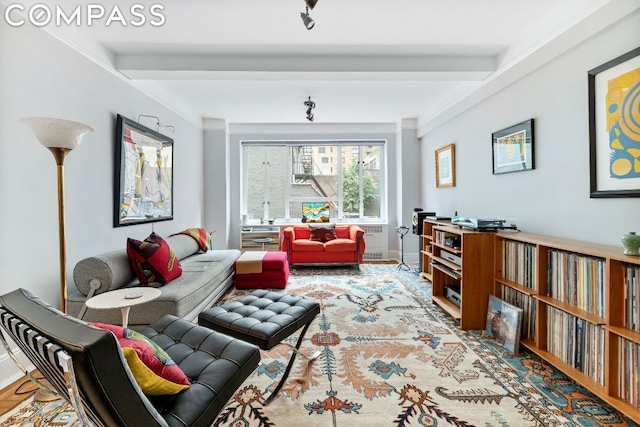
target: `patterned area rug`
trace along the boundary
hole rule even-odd
[[[317,300],[321,303],[322,311],[307,333],[301,351],[308,355],[320,350],[320,357],[310,364],[299,357],[292,373],[277,399],[265,407],[262,403],[277,383],[291,353],[291,347],[283,345],[263,354],[263,363],[236,393],[212,426],[239,427],[279,427],[304,425],[345,427],[358,426],[533,426],[632,426],[636,425],[538,358],[526,352],[516,355],[506,354],[500,346],[476,332],[470,333],[459,330],[454,321],[430,302],[430,283],[421,280],[412,272],[398,271],[395,265],[378,265],[364,264],[359,272],[352,269],[293,269],[286,292]],[[1,426],[76,426],[74,413],[58,402],[47,404],[29,403],[15,414],[0,419]],[[235,299],[249,291],[234,290],[219,303]],[[292,336],[287,343],[294,345],[297,337]]]

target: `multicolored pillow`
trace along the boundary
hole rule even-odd
[[[127,252],[130,263],[140,283],[155,287],[159,287],[166,284],[180,276],[182,273],[182,269],[177,258],[165,240],[154,232],[142,242],[131,238],[127,238]]]
[[[199,248],[202,252],[206,252],[211,249],[211,245],[212,235],[217,231],[215,230],[208,232],[201,228],[189,228],[173,235],[182,234],[187,235],[193,238],[198,244]]]
[[[329,224],[310,224],[310,240],[314,241],[325,242],[336,239],[335,224],[331,223]]]
[[[161,347],[154,342],[138,332],[127,328],[107,324],[87,322],[98,328],[111,331],[117,338],[129,367],[136,381],[144,393],[148,395],[167,395],[176,394],[190,387],[190,382],[188,378],[180,368]]]

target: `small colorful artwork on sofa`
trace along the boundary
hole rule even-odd
[[[321,222],[329,222],[330,216],[330,202],[302,202],[302,223]]]

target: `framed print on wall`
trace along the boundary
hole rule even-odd
[[[637,48],[588,72],[590,163],[590,198],[621,197],[640,197],[640,48]]]
[[[455,148],[453,143],[435,150],[436,188],[455,187]]]
[[[535,169],[534,154],[534,120],[530,119],[521,123],[516,124],[496,132],[492,133],[493,167],[493,175]]]
[[[159,133],[125,117],[118,114],[117,118],[115,175],[114,184],[114,227],[168,220],[173,219],[173,139]]]

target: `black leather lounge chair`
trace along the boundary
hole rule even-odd
[[[139,332],[162,347],[191,380],[191,386],[178,394],[170,396],[145,396],[133,378],[114,335],[109,331],[98,329],[63,313],[23,289],[19,289],[0,297],[0,316],[2,329],[20,348],[60,396],[71,402],[84,426],[210,426],[227,401],[259,364],[260,356],[258,347],[173,316],[165,316]],[[6,350],[13,356],[5,342]]]

